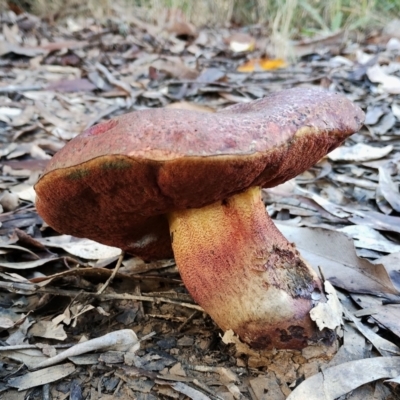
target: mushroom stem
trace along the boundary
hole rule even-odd
[[[287,348],[299,349],[306,346],[308,340],[315,341],[324,338],[332,338],[332,332],[320,331],[310,318],[309,311],[320,301],[325,301],[321,281],[313,270],[301,257],[295,247],[284,238],[266,212],[259,187],[252,187],[246,191],[202,208],[177,211],[170,213],[169,220],[172,243],[175,259],[184,283],[192,296],[224,331],[231,329],[245,342],[255,348]]]

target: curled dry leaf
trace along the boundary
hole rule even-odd
[[[326,328],[334,330],[339,327],[343,324],[342,316],[343,310],[334,288],[328,281],[324,281],[324,287],[328,300],[326,303],[320,303],[310,311],[311,320],[315,321],[320,330]]]
[[[107,351],[111,350],[118,351],[125,351],[134,352],[138,350],[140,346],[137,336],[131,329],[124,329],[123,330],[115,331],[100,337],[79,343],[51,358],[37,365],[37,368],[44,368],[61,362],[70,357],[76,356],[90,352],[100,350]]]

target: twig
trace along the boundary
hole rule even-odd
[[[193,384],[197,386],[210,395],[214,398],[218,400],[223,400],[223,398],[217,395],[205,384],[196,379],[193,379]]]
[[[193,320],[196,315],[197,315],[198,311],[196,310],[178,327],[177,332],[181,332],[184,327],[191,321]]]
[[[105,66],[98,62],[96,62],[95,67],[97,70],[104,74],[109,83],[121,89],[127,93],[128,95],[132,96],[132,90],[129,84],[120,80],[119,80],[112,75],[112,74]]]
[[[97,295],[99,295],[103,293],[104,291],[113,280],[115,277],[122,264],[123,259],[125,254],[125,252],[121,252],[121,255],[119,256],[118,261],[112,273],[105,283],[102,286],[97,292]]]
[[[143,305],[143,302],[140,302],[139,305],[139,311],[138,309],[139,318],[145,318],[145,313]],[[133,294],[136,295],[140,295],[142,294],[140,289],[140,285],[139,284],[135,284]]]
[[[25,91],[29,91],[42,90],[43,88],[43,86],[39,85],[24,86],[12,85],[7,85],[9,86],[1,87],[0,89],[0,93],[20,92]]]
[[[147,340],[151,338],[157,334],[155,333],[157,332],[153,331],[148,334],[142,337],[139,341],[140,342]]]
[[[78,293],[84,296],[91,296],[103,301],[112,300],[132,300],[153,302],[156,303],[161,302],[173,304],[193,309],[203,312],[205,311],[198,305],[171,300],[172,299],[161,297],[154,297],[134,295],[123,293],[125,294],[111,293],[103,293],[99,295],[97,293],[93,293],[82,291],[67,290],[45,287],[37,290],[37,293],[45,293],[63,296],[68,297],[75,297]]]
[[[34,349],[41,350],[41,348],[36,345],[24,344],[20,345],[4,346],[0,346],[0,352],[2,351],[19,350]],[[57,349],[68,348],[74,345],[75,344],[62,344],[58,345],[53,345],[51,346]]]
[[[0,287],[1,289],[5,289],[12,293],[22,294],[27,295],[34,294],[40,286],[29,283],[17,282],[8,282],[0,281]]]

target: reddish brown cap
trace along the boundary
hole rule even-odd
[[[314,164],[327,153],[341,144],[343,140],[361,127],[364,115],[360,109],[342,95],[331,93],[319,89],[297,88],[274,93],[262,99],[229,107],[213,114],[179,109],[152,109],[133,112],[113,119],[90,128],[72,140],[53,157],[36,186],[38,212],[49,225],[60,232],[88,238],[117,247],[147,259],[172,256],[166,213],[179,209],[198,208],[230,196],[252,186],[272,187],[294,177]]]

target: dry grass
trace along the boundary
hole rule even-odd
[[[125,8],[135,8],[137,13],[150,20],[157,20],[166,8],[183,10],[190,21],[197,25],[225,25],[232,22],[243,25],[259,23],[267,24],[275,32],[278,25],[283,36],[293,36],[307,34],[311,35],[316,32],[325,31],[333,32],[341,28],[363,28],[383,25],[388,18],[400,17],[400,0],[265,0],[205,0],[201,1],[183,0],[120,0],[125,2]]]
[[[85,1],[77,0],[12,0],[12,2],[30,8],[30,11],[40,15],[54,15],[60,18],[70,15],[91,16],[102,19],[113,15],[123,19],[124,15],[133,14],[137,17],[157,23],[168,18],[168,14],[177,10],[183,11],[187,18],[196,25],[223,26],[232,23],[244,25],[261,23],[268,27],[277,46],[285,45],[288,38],[311,36],[317,32],[333,32],[343,28],[348,29],[363,29],[381,26],[390,19],[400,18],[400,0],[204,0],[200,1],[188,0],[89,0]]]

